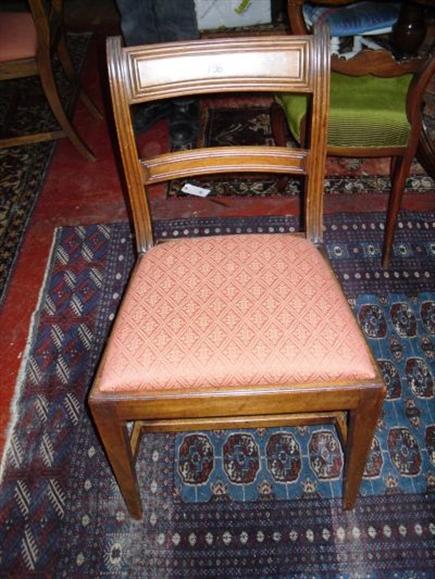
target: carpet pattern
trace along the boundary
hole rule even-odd
[[[356,302],[355,307],[359,322],[378,361],[388,389],[381,422],[374,440],[370,459],[366,467],[360,493],[364,495],[381,495],[397,493],[422,493],[435,491],[435,427],[434,378],[431,368],[435,353],[432,342],[435,331],[435,294],[423,293],[418,298],[410,299],[402,294],[390,294],[388,299],[381,299],[372,294],[362,294]],[[341,446],[334,428],[317,426],[308,428],[279,428],[255,431],[234,432],[190,433],[177,435],[175,446],[175,474],[177,490],[184,501],[195,502],[208,501],[214,497],[226,496],[233,500],[245,501],[269,498],[285,500],[310,496],[334,498],[340,496],[344,462]]]
[[[145,515],[141,523],[130,519],[88,417],[85,402],[93,374],[134,260],[129,227],[125,224],[68,228],[59,230],[28,356],[18,406],[17,420],[6,455],[0,498],[0,571],[4,576],[211,577],[355,577],[359,575],[385,577],[430,577],[435,564],[433,511],[434,468],[433,382],[434,296],[427,295],[435,280],[433,236],[435,215],[406,214],[399,227],[392,269],[388,278],[376,276],[382,239],[382,214],[332,216],[326,218],[326,241],[338,275],[378,358],[382,359],[389,392],[363,485],[363,494],[354,512],[342,512],[339,485],[342,461],[331,429],[321,427],[226,433],[148,434],[142,442],[138,464]],[[208,475],[216,491],[202,497],[206,485],[183,481],[179,467],[183,459],[187,465],[181,472],[189,473],[189,437],[200,435],[214,444],[227,442],[228,457],[236,447],[255,448],[241,437],[250,435],[259,448],[260,463],[266,484],[251,486],[259,494],[240,496],[243,485],[225,474],[225,460]],[[160,222],[155,227],[160,238],[244,231],[294,229],[297,224],[292,218],[253,220],[209,220]],[[270,457],[279,447],[286,452],[289,461],[267,468],[267,439]],[[250,469],[231,468],[234,479],[246,476]],[[297,482],[276,480],[294,476],[300,466]],[[368,232],[373,249],[363,252]],[[357,225],[350,238],[344,223]],[[295,452],[299,444],[299,462]]]
[[[268,108],[251,106],[244,108],[237,107],[221,108],[207,108],[203,113],[200,125],[199,146],[265,145],[274,146]],[[388,160],[335,157],[327,157],[327,177],[325,183],[325,194],[389,193],[390,189],[389,164]],[[249,178],[235,178],[221,179],[202,177],[188,179],[190,183],[211,189],[210,195],[229,196],[290,196],[299,195],[302,190],[302,179],[297,177],[290,178],[283,192],[277,189],[278,176],[270,176],[263,179]],[[416,161],[406,184],[406,191],[418,193],[435,192],[435,184]],[[185,196],[181,189],[186,181],[177,179],[168,186],[168,196]],[[431,127],[435,122],[431,117],[427,117],[427,122]],[[290,140],[289,145],[296,146],[295,142]]]
[[[10,275],[19,251],[21,242],[44,180],[55,145],[54,141],[0,149],[0,305],[3,300]],[[0,133],[2,137],[17,136],[32,132],[56,130],[58,127],[45,97],[38,76],[0,82]],[[71,56],[77,71],[81,68],[89,42],[89,34],[69,34],[68,40]],[[63,102],[68,103],[67,107],[70,111],[75,100],[70,86],[58,65],[54,70]]]

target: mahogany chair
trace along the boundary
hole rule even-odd
[[[417,57],[397,61],[388,49],[376,50],[365,49],[349,60],[334,55],[331,60],[331,91],[327,154],[333,156],[356,157],[391,157],[391,190],[387,210],[382,262],[384,268],[388,268],[391,256],[397,219],[412,162],[416,154],[430,175],[435,176],[435,146],[430,143],[423,124],[422,113],[424,92],[435,71],[435,60],[429,50],[427,58]],[[287,140],[289,127],[294,138],[300,142],[304,141],[304,121],[307,105],[303,95],[279,95],[271,110],[273,136],[277,145],[284,146]],[[288,15],[291,31],[296,34],[305,34],[309,32],[305,23],[302,9],[305,0],[288,0]],[[328,4],[339,5],[349,4],[349,0],[330,0]],[[316,4],[326,4],[326,0],[316,0]],[[284,178],[280,184],[281,189],[285,187]]]
[[[38,75],[48,102],[61,130],[43,132],[27,135],[0,139],[0,148],[22,145],[67,137],[82,156],[94,162],[95,156],[76,131],[61,101],[52,69],[52,57],[56,51],[68,79],[78,91],[81,100],[96,119],[103,119],[101,113],[82,88],[68,52],[63,25],[63,0],[53,0],[46,2],[42,0],[29,0],[30,12],[0,12],[0,81]]]
[[[312,36],[283,36],[204,40],[122,48],[120,38],[107,39],[109,77],[115,121],[134,222],[138,258],[102,358],[89,398],[91,414],[131,516],[141,518],[142,508],[135,466],[141,435],[149,431],[178,431],[294,425],[335,422],[346,450],[344,508],[353,508],[386,390],[376,364],[322,250],[322,209],[329,82],[328,33],[320,30]],[[312,119],[309,147],[301,149],[261,146],[210,147],[162,154],[145,159],[138,157],[129,109],[132,104],[194,94],[248,92],[299,91],[312,97]],[[147,186],[183,176],[228,173],[295,173],[306,177],[306,234],[256,234],[187,238],[154,244]],[[126,425],[131,421],[134,425],[130,433]]]

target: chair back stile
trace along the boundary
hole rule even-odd
[[[139,47],[122,48],[120,38],[109,38],[107,46],[109,77],[114,113],[133,217],[138,252],[143,253],[153,245],[151,214],[146,192],[147,185],[188,176],[235,172],[291,173],[305,175],[306,188],[305,219],[307,237],[316,244],[322,241],[323,180],[326,155],[326,134],[329,91],[329,67],[324,64],[329,62],[328,33],[325,27],[321,27],[314,36],[298,37],[251,38],[202,41],[200,50],[189,43],[172,43]],[[312,95],[312,121],[310,125],[309,149],[260,146],[239,146],[199,149],[167,153],[144,159],[138,157],[131,119],[130,105],[186,95],[246,92],[289,92],[290,90]]]
[[[47,50],[50,52],[54,49],[62,31],[63,21],[63,0],[28,0],[31,13],[34,21],[38,39],[38,51]]]

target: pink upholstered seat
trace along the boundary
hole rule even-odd
[[[0,16],[0,62],[5,62],[9,61],[35,57],[37,48],[37,39],[36,30],[30,12],[3,12]]]
[[[283,235],[239,235],[204,239],[183,239],[155,246],[140,261],[117,318],[97,381],[101,390],[109,392],[192,389],[201,390],[251,386],[342,382],[375,378],[374,369],[366,345],[337,281],[330,274],[329,267],[314,246],[303,238]]]

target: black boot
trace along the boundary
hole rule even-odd
[[[133,126],[135,133],[139,133],[147,131],[153,125],[158,121],[171,116],[171,111],[172,109],[171,102],[166,100],[156,101],[157,102],[139,104],[134,106],[132,114]]]
[[[173,149],[186,149],[195,147],[199,123],[198,103],[196,99],[190,98],[179,98],[172,101],[173,107],[169,127],[171,143]]]

